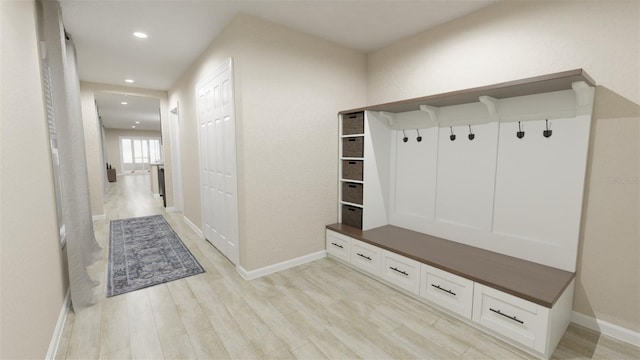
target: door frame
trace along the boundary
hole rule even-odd
[[[181,149],[181,133],[180,126],[179,103],[177,102],[175,106],[169,111],[170,133],[171,154],[173,187],[174,201],[174,207],[175,211],[182,212],[184,211],[184,204],[182,180]]]
[[[218,249],[229,261],[237,267],[240,266],[240,254],[239,217],[238,199],[237,154],[235,98],[235,86],[233,72],[233,63],[232,58],[228,58],[220,64],[217,69],[197,83],[195,87],[196,107],[196,126],[198,137],[198,150],[200,157],[199,162],[200,188],[201,209],[202,229],[201,230],[203,239],[214,245],[206,238],[207,234],[205,213],[206,199],[206,195],[203,190],[205,185],[202,177],[203,167],[202,162],[204,161],[202,152],[203,146],[203,141],[201,133],[200,114],[200,110],[198,107],[200,93],[204,86],[227,71],[229,72],[230,98],[231,108],[230,115],[233,128],[233,135],[229,144],[225,144],[225,149],[232,150],[228,157],[233,159],[233,169],[232,173],[235,181],[232,184],[232,205],[229,213],[225,214],[226,222],[228,228],[226,233],[230,233],[235,243],[232,251],[225,251],[229,248],[225,243],[225,249]],[[231,220],[228,220],[227,216],[231,216]]]

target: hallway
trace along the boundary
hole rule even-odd
[[[95,222],[96,237],[103,248],[103,258],[90,268],[93,278],[102,282],[95,290],[98,303],[78,314],[69,313],[56,359],[146,359],[229,358],[238,359],[269,358],[328,359],[385,358],[474,359],[478,358],[519,359],[531,357],[428,306],[327,258],[251,281],[242,279],[230,263],[211,246],[199,238],[182,220],[182,213],[165,213],[161,200],[150,193],[148,175],[119,176],[118,182],[108,184],[108,201],[105,205],[107,219]],[[109,298],[105,298],[106,263],[108,244],[108,224],[111,219],[162,214],[205,269],[206,273]],[[557,359],[596,358],[636,359],[640,357],[638,349],[571,325],[553,356]]]

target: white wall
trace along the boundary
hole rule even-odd
[[[195,104],[195,85],[229,57],[233,57],[235,72],[240,245],[240,265],[248,271],[322,250],[324,246],[324,225],[337,221],[337,111],[361,105],[365,102],[365,58],[363,54],[311,36],[247,15],[239,15],[169,91],[170,104],[180,103],[183,155],[185,216],[201,227]]]
[[[48,132],[43,102],[34,5],[32,1],[0,1],[0,51],[1,57],[0,80],[0,155],[0,281],[1,285],[0,306],[0,358],[7,359],[23,358],[27,359],[44,358],[48,348],[65,295],[66,268],[63,263],[58,232],[51,162],[48,141]]]
[[[622,96],[635,102],[640,102],[638,53],[640,48],[638,2],[616,0],[580,2],[558,1],[525,1],[499,3],[478,12],[399,42],[368,55],[368,103],[374,104],[457,90],[583,67],[601,85],[614,90]]]
[[[369,54],[368,59],[368,103],[373,104],[463,89],[583,67],[597,82],[590,158],[587,173],[587,186],[583,216],[574,307],[575,311],[640,332],[640,252],[638,220],[640,216],[638,175],[639,170],[640,72],[640,2],[607,1],[597,2],[534,1],[528,2],[502,2]]]
[[[105,162],[109,163],[113,167],[119,175],[121,171],[120,137],[137,137],[160,138],[162,133],[159,131],[132,130],[120,129],[105,129]]]

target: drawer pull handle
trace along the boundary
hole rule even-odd
[[[356,211],[356,209],[349,207],[348,210],[354,212]]]
[[[348,163],[351,165],[356,165],[356,162],[354,161],[349,161]]]
[[[357,140],[354,138],[350,138],[349,137],[348,142],[354,142]]]
[[[348,185],[349,188],[357,188],[357,186],[355,185]]]
[[[372,261],[372,258],[367,256],[360,253],[357,253],[357,255],[361,257],[370,261]]]
[[[352,119],[357,117],[357,115],[349,115],[349,118]]]
[[[331,244],[339,248],[343,249],[343,246],[340,245],[333,242]]]
[[[517,317],[515,316],[510,316],[506,314],[501,312],[498,308],[498,310],[492,309],[494,308],[489,308],[489,310],[495,313],[521,324],[524,324],[524,321],[517,319]]]
[[[457,296],[455,295],[457,294],[450,290],[442,288],[440,285],[431,284],[431,286],[437,289],[450,294],[454,296]]]
[[[390,267],[390,269],[402,274],[406,276],[410,275],[407,272],[400,270],[399,269],[394,267]]]

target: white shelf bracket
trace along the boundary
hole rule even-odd
[[[389,126],[393,126],[395,121],[392,113],[384,112],[385,111],[381,111],[377,113],[380,117],[384,119],[388,122]]]
[[[496,116],[497,114],[497,110],[498,100],[492,97],[486,96],[479,96],[479,101],[484,104],[487,108],[488,112],[491,116]]]
[[[582,81],[572,82],[572,89],[574,90],[576,97],[576,106],[580,107],[588,105],[592,98],[591,93],[591,88],[586,82]]]
[[[433,123],[438,123],[438,108],[433,106],[425,105],[420,105],[420,110],[427,113],[429,115],[430,119]]]

